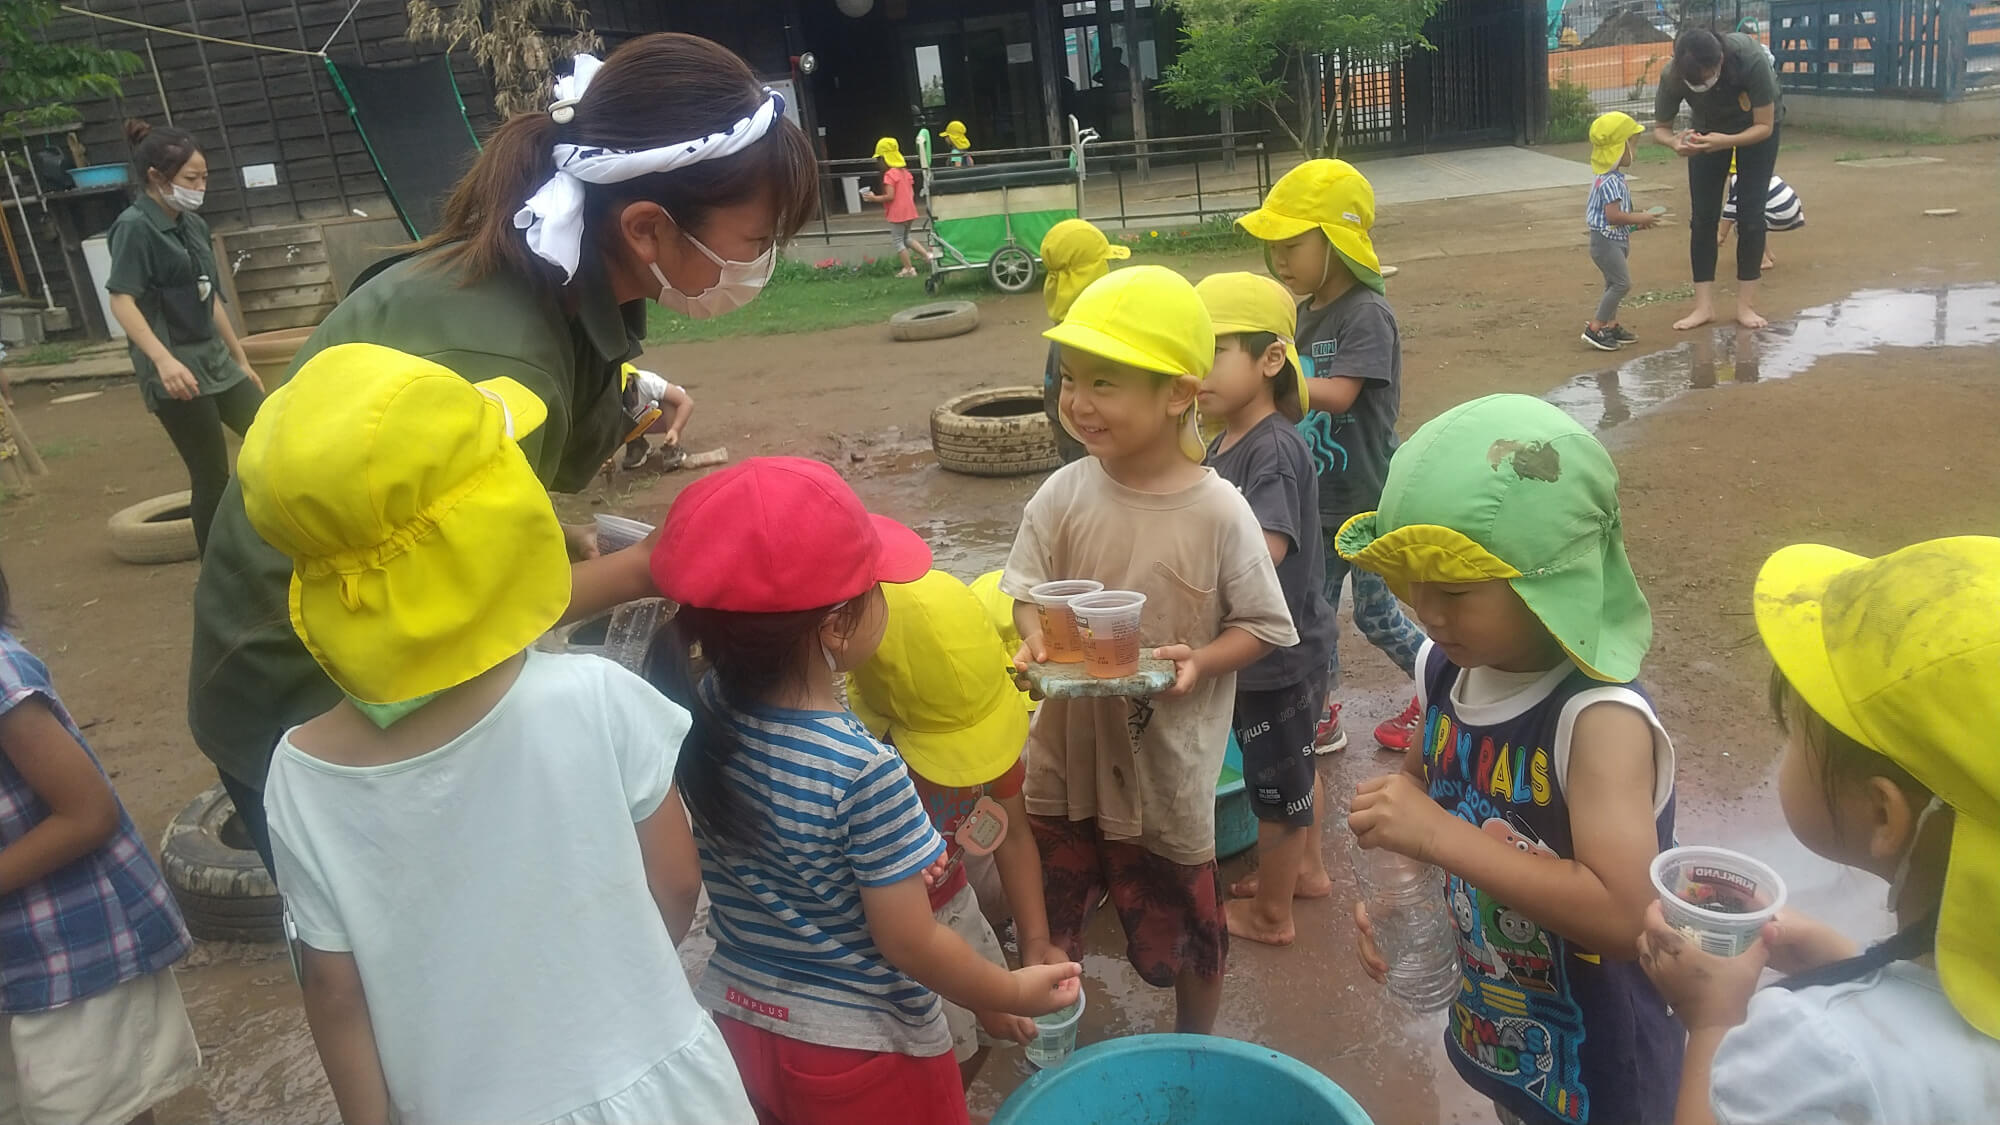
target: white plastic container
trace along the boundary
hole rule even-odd
[[[600,555],[607,555],[639,542],[655,530],[653,525],[613,515],[599,514],[594,517],[598,548]]]
[[[1079,633],[1083,643],[1084,664],[1091,675],[1103,679],[1116,679],[1132,675],[1137,671],[1141,652],[1141,626],[1146,595],[1131,591],[1104,590],[1072,599],[1069,608],[1075,614]]]
[[[1455,931],[1444,896],[1444,876],[1438,868],[1385,849],[1365,849],[1353,848],[1358,883],[1367,907],[1377,946],[1389,966],[1387,987],[1393,997],[1412,1012],[1423,1013],[1444,1009],[1459,992],[1462,975]]]
[[[1071,664],[1083,662],[1083,645],[1070,602],[1076,597],[1103,591],[1102,583],[1091,580],[1060,580],[1040,584],[1031,589],[1030,598],[1035,603],[1049,662]]]
[[[1694,938],[1707,953],[1734,957],[1752,946],[1761,931],[1785,904],[1788,893],[1781,877],[1768,864],[1738,852],[1710,846],[1681,846],[1660,853],[1651,864],[1651,876],[1668,924]]]
[[[1078,998],[1072,1005],[1046,1015],[1034,1017],[1038,1035],[1024,1046],[1024,1054],[1029,1061],[1039,1068],[1050,1068],[1060,1066],[1074,1050],[1081,1017],[1085,1009],[1085,998],[1079,981]]]

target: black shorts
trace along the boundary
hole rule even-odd
[[[1238,690],[1234,706],[1234,727],[1243,758],[1245,781],[1257,820],[1282,823],[1295,827],[1310,827],[1315,820],[1314,793],[1316,774],[1314,743],[1324,692],[1311,682],[1269,691]]]

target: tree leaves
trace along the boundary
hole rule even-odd
[[[129,52],[46,42],[41,30],[60,14],[56,0],[0,0],[0,128],[10,131],[66,126],[79,120],[71,101],[118,95],[120,75],[136,72],[141,64],[137,56]]]

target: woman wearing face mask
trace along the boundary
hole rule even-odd
[[[264,394],[219,298],[218,273],[207,226],[196,213],[203,203],[208,174],[206,159],[189,133],[129,118],[125,127],[144,192],[115,220],[108,234],[111,268],[106,284],[112,312],[125,333],[145,406],[160,421],[188,470],[191,494],[189,509],[199,548],[205,546],[211,522],[230,475],[223,426],[241,435],[255,416]]]
[[[1743,33],[1720,34],[1705,28],[1689,28],[1676,38],[1672,59],[1662,72],[1656,98],[1653,137],[1687,160],[1691,202],[1690,252],[1696,307],[1674,326],[1683,331],[1713,321],[1713,287],[1718,255],[1717,234],[1734,153],[1741,199],[1765,198],[1779,147],[1779,128],[1785,114],[1772,58],[1759,41]],[[1737,250],[1737,322],[1756,330],[1767,322],[1754,308],[1766,240],[1764,215],[1739,215]],[[1674,130],[1682,103],[1688,106],[1692,127],[1684,132]]]
[[[546,421],[517,443],[541,481],[554,491],[584,488],[630,429],[621,403],[619,367],[641,349],[649,300],[696,318],[726,312],[754,298],[770,275],[778,245],[809,218],[816,201],[816,167],[806,138],[738,57],[712,42],[685,34],[656,34],[629,41],[603,62],[579,56],[574,75],[559,81],[549,111],[514,116],[494,134],[450,197],[437,232],[348,295],[299,352],[293,369],[329,346],[372,342],[437,362],[476,384],[506,376],[534,391],[547,405]],[[291,562],[257,537],[233,483],[223,497],[196,590],[189,719],[196,744],[215,762],[268,866],[260,796],[271,752],[282,732],[341,699],[287,623]],[[598,558],[592,535],[573,534],[571,621],[655,592],[647,563],[651,542]],[[368,582],[370,559],[358,559],[354,580]]]

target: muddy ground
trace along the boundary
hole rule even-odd
[[[1382,217],[1382,256],[1403,267],[1391,290],[1405,334],[1404,432],[1451,405],[1486,392],[1552,393],[1604,433],[1623,471],[1630,553],[1654,607],[1657,635],[1646,678],[1679,748],[1682,839],[1734,842],[1770,855],[1815,905],[1865,931],[1882,919],[1850,904],[1878,893],[1814,863],[1789,841],[1767,786],[1775,735],[1763,711],[1764,662],[1748,615],[1750,583],[1760,559],[1782,543],[1811,538],[1870,553],[1936,534],[1998,531],[1991,500],[2000,484],[2000,298],[1995,191],[2000,144],[1918,149],[1944,162],[1885,168],[1847,167],[1835,158],[1902,152],[1900,146],[1790,133],[1780,168],[1805,198],[1809,227],[1771,240],[1782,265],[1767,277],[1762,305],[1774,329],[1747,340],[1727,330],[1687,337],[1669,328],[1686,303],[1669,295],[1686,281],[1685,235],[1673,228],[1634,237],[1635,304],[1623,318],[1643,340],[1616,358],[1585,350],[1576,337],[1599,287],[1579,234],[1582,192],[1523,193],[1395,207]],[[114,509],[185,484],[169,443],[126,385],[83,403],[50,404],[66,387],[31,385],[15,389],[23,421],[52,465],[36,496],[0,504],[0,548],[26,638],[43,656],[148,839],[214,776],[187,736],[183,716],[192,564],[133,568],[111,558],[102,525]],[[966,577],[998,564],[1035,479],[988,481],[944,475],[921,452],[930,408],[963,389],[1036,382],[1044,350],[1040,300],[1030,296],[986,301],[977,334],[942,343],[894,344],[880,327],[684,346],[649,357],[698,399],[689,446],[726,445],[733,456],[791,452],[834,459],[872,504],[919,527],[936,544],[942,565]],[[1300,943],[1286,951],[1236,944],[1220,1030],[1286,1051],[1334,1076],[1382,1123],[1488,1120],[1443,1063],[1435,1026],[1397,1014],[1353,968],[1342,896],[1300,907]],[[325,1122],[335,1117],[301,1017],[288,965],[275,947],[203,946],[179,970],[208,1062],[201,1085],[163,1107],[162,1121]],[[1115,924],[1099,924],[1088,965],[1091,995],[1083,1041],[1169,1026],[1172,1001],[1140,984],[1120,960]],[[1394,670],[1351,631],[1343,638],[1351,730],[1361,735],[1407,698]],[[692,475],[628,476],[563,508],[654,517]],[[1686,206],[1675,165],[1639,166],[1638,205]],[[973,1096],[988,1111],[1027,1074],[1017,1052],[997,1056]],[[1324,765],[1337,793],[1394,762],[1360,748]],[[1177,260],[1190,274],[1258,266],[1248,258]],[[1339,832],[1328,840],[1329,866],[1348,878]],[[1954,218],[1924,218],[1936,207],[1960,208]]]

